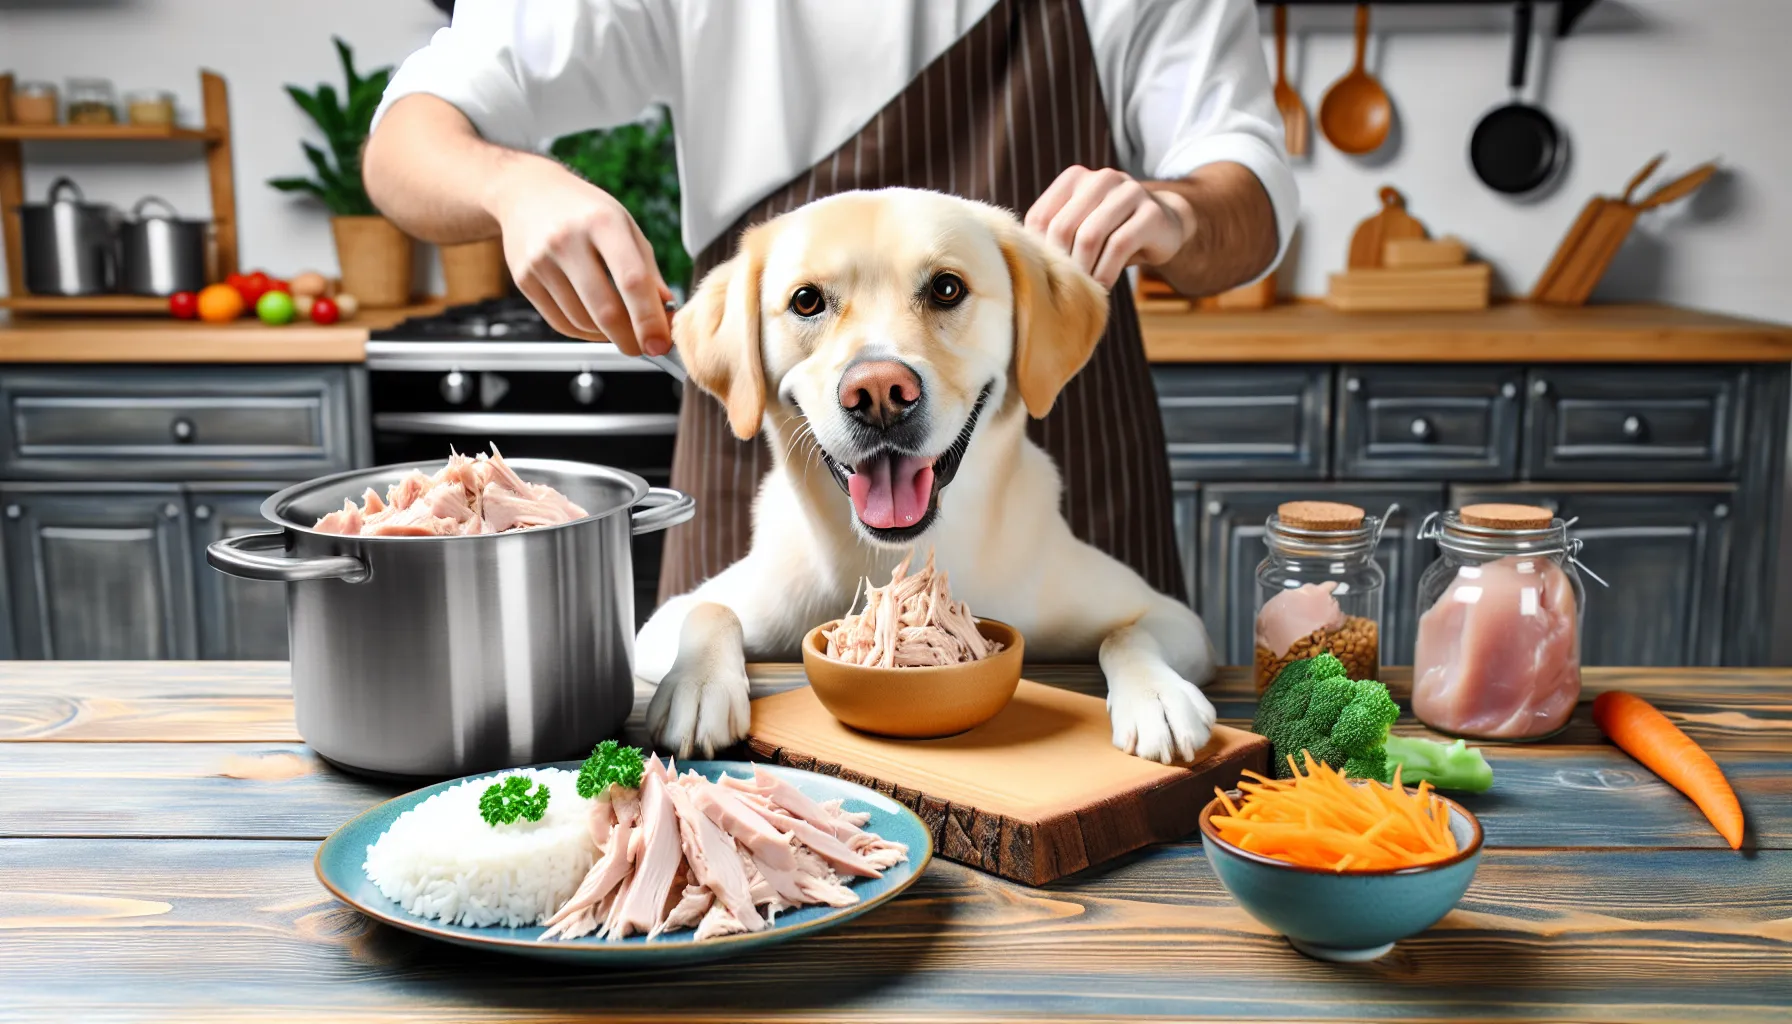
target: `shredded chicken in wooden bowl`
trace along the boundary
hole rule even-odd
[[[1003,645],[984,637],[965,603],[951,600],[946,572],[937,569],[931,552],[923,570],[908,575],[911,558],[905,558],[894,570],[889,584],[879,588],[864,580],[865,609],[855,614],[851,609],[832,629],[823,630],[828,658],[866,667],[923,667],[952,665],[981,660],[1001,650]]]

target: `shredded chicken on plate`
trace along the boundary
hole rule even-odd
[[[364,493],[362,506],[347,498],[342,509],[325,515],[313,527],[320,532],[367,536],[447,536],[501,533],[513,529],[562,524],[589,514],[550,486],[523,481],[508,465],[493,444],[490,457],[481,452],[475,459],[452,451],[447,464],[432,477],[415,470],[390,486],[383,500],[371,487]]]
[[[946,573],[936,569],[932,552],[924,568],[911,576],[907,574],[911,558],[906,558],[894,569],[890,584],[881,588],[864,581],[865,609],[859,613],[848,612],[833,629],[824,631],[827,657],[869,667],[915,667],[944,666],[979,660],[999,651],[1002,645],[983,636],[965,603],[951,600]]]

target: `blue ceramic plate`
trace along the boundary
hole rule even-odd
[[[908,846],[910,859],[885,871],[880,879],[855,879],[850,885],[862,901],[847,908],[813,906],[780,913],[771,928],[761,932],[718,937],[697,943],[689,930],[663,934],[650,943],[639,935],[615,942],[589,937],[568,941],[536,942],[544,928],[470,927],[410,916],[398,903],[385,897],[363,871],[366,851],[399,815],[464,779],[452,780],[414,791],[371,808],[344,824],[320,845],[314,868],[322,884],[344,903],[381,922],[425,936],[465,946],[597,966],[687,963],[759,949],[838,925],[895,898],[918,878],[933,854],[931,839],[922,822],[908,809],[866,787],[835,778],[789,768],[724,761],[680,761],[678,771],[694,770],[713,781],[726,774],[750,777],[756,767],[781,775],[815,800],[844,799],[846,810],[871,812],[866,829]],[[579,761],[540,766],[578,770]]]

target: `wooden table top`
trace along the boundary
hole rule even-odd
[[[1196,1019],[1722,1021],[1781,1019],[1792,1002],[1792,672],[1781,670],[1588,670],[1588,692],[1623,687],[1645,694],[1720,760],[1751,821],[1750,850],[1732,853],[1690,803],[1599,738],[1583,706],[1566,734],[1546,744],[1490,747],[1496,789],[1467,801],[1486,826],[1488,851],[1467,897],[1441,924],[1370,965],[1308,961],[1236,907],[1211,874],[1197,839],[1157,847],[1036,890],[936,859],[916,886],[893,904],[828,933],[741,959],[687,968],[601,972],[477,954],[374,924],[329,898],[311,873],[316,843],[343,821],[397,789],[332,771],[297,741],[285,663],[0,663],[0,1018],[373,1021],[626,1019],[863,1021]],[[1244,673],[1230,669],[1209,689],[1224,721],[1247,724],[1254,703]],[[1094,668],[1036,668],[1029,677],[1089,692],[1101,688]],[[763,665],[752,672],[756,696],[801,683],[796,667]],[[1398,693],[1407,676],[1386,672]]]

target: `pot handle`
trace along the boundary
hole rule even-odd
[[[71,178],[64,176],[56,179],[52,184],[48,194],[48,202],[52,205],[66,200],[59,198],[64,191],[72,192],[76,203],[85,204],[84,195],[79,188]]]
[[[140,221],[147,219],[178,221],[179,215],[172,205],[165,200],[157,196],[150,195],[142,198],[133,207],[131,213],[133,219]],[[157,205],[164,212],[150,218],[145,218],[144,209]]]
[[[632,533],[636,535],[660,531],[686,522],[693,518],[696,504],[694,498],[672,488],[652,487],[631,513]]]
[[[215,541],[206,548],[206,559],[213,567],[227,574],[247,579],[277,582],[291,582],[338,579],[351,583],[366,582],[371,572],[360,558],[348,555],[297,557],[285,555],[285,534],[274,532],[227,537]]]

